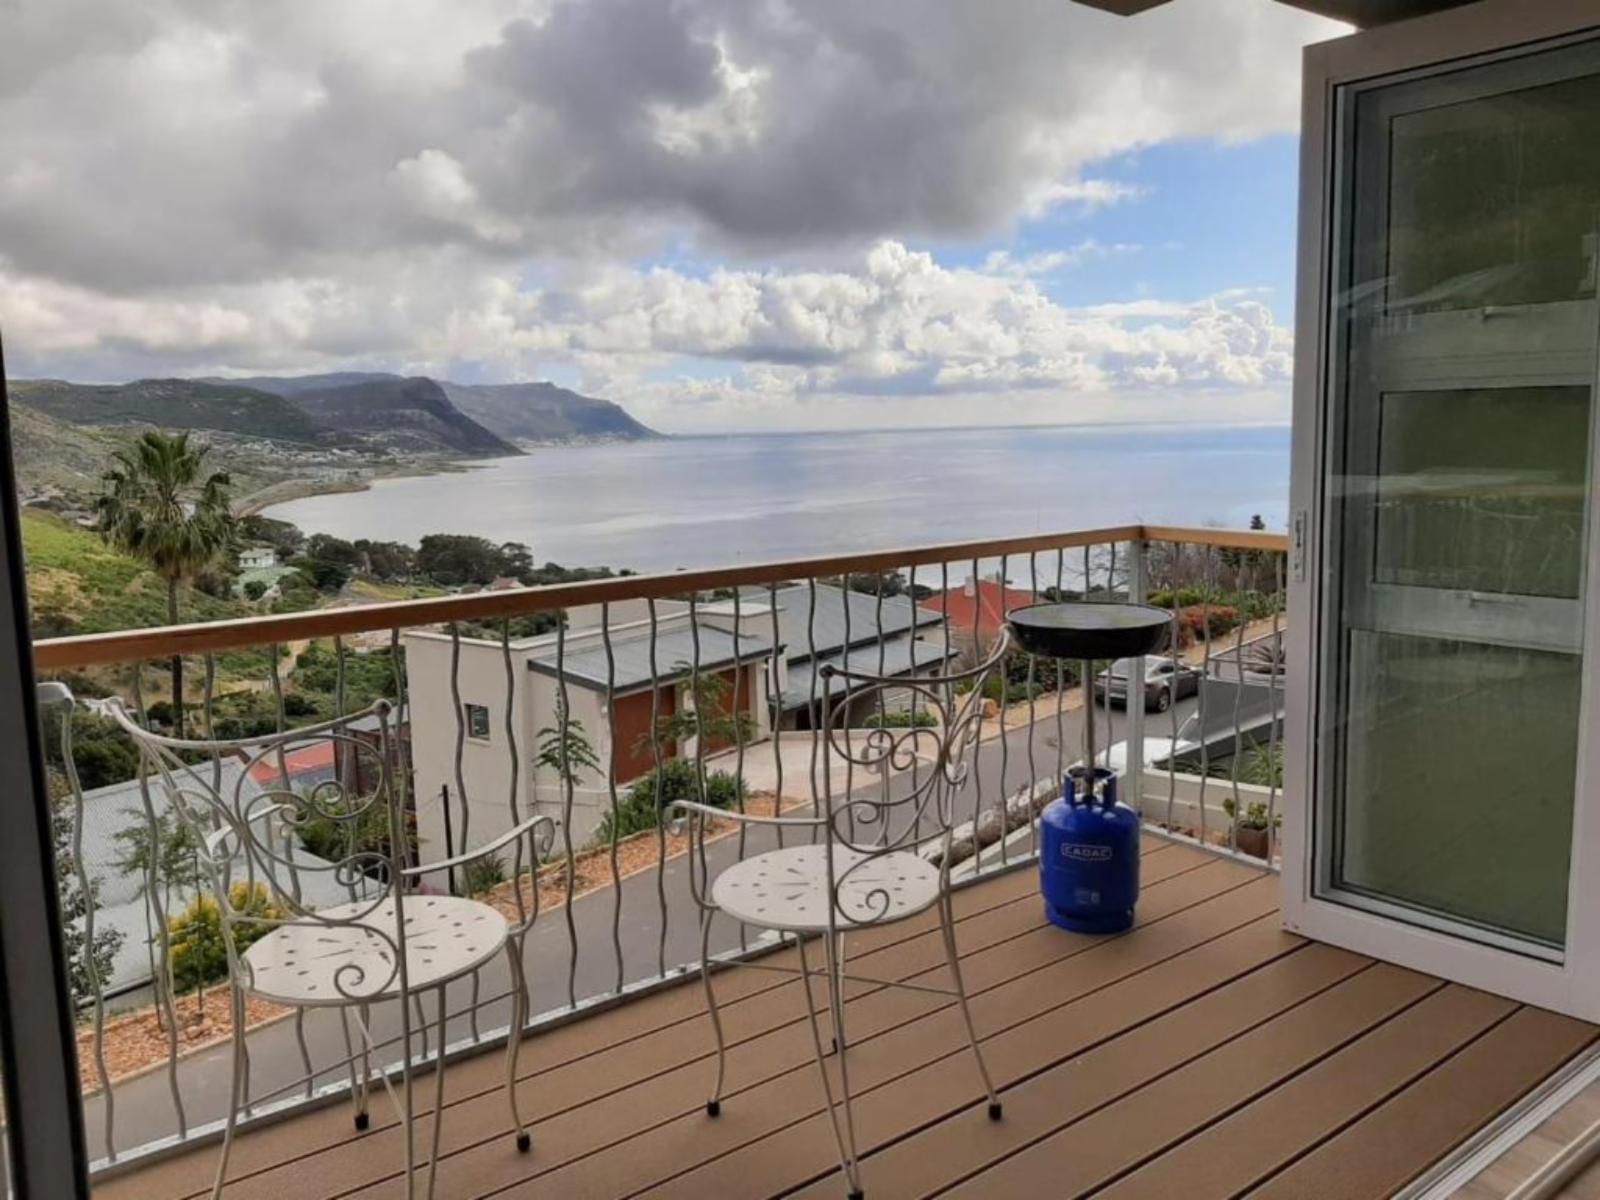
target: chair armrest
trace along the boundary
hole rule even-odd
[[[552,840],[556,826],[555,819],[547,815],[539,815],[530,818],[482,846],[458,854],[449,858],[403,869],[401,873],[403,878],[414,878],[444,870],[467,865],[506,847],[529,834],[542,825],[548,826]]]
[[[668,810],[679,810],[684,813],[694,813],[713,818],[725,818],[742,824],[765,826],[818,827],[826,823],[826,819],[815,817],[789,817],[765,816],[724,809],[692,801],[675,801],[667,805]]]

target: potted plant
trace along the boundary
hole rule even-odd
[[[1273,813],[1269,819],[1268,806],[1262,801],[1247,802],[1242,816],[1237,815],[1237,805],[1231,796],[1223,800],[1222,807],[1227,815],[1234,820],[1234,845],[1238,851],[1264,860],[1268,859],[1272,832],[1281,825],[1281,814]]]

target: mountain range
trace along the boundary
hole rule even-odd
[[[520,454],[519,443],[646,439],[658,436],[614,403],[586,397],[548,383],[465,385],[419,376],[348,372],[306,376],[143,380],[117,385],[88,385],[56,380],[17,381],[11,384],[11,399],[56,421],[76,427],[148,424],[167,428],[207,430],[308,446],[478,457]]]

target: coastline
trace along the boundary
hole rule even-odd
[[[241,498],[234,506],[238,517],[265,515],[267,509],[293,501],[317,496],[366,492],[378,480],[445,475],[479,470],[512,456],[496,455],[491,457],[465,459],[440,457],[369,469],[353,469],[342,477],[293,476],[261,487]],[[521,439],[514,442],[521,454],[534,450],[579,448],[642,443],[662,440],[668,435],[654,434],[649,437],[623,437],[608,434],[554,439]]]

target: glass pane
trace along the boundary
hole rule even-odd
[[[1339,814],[1339,885],[1558,946],[1564,938],[1582,656],[1382,633],[1356,632],[1350,636],[1346,798]]]
[[[1389,173],[1390,243],[1389,247],[1390,309],[1418,311],[1570,300],[1595,296],[1600,176],[1600,77],[1589,76],[1399,115],[1393,119]]]
[[[1380,400],[1375,578],[1381,583],[1527,595],[1576,598],[1582,574],[1589,408],[1589,390],[1577,387],[1388,393]]]
[[[1399,906],[1474,939],[1488,931],[1542,948],[1564,944],[1581,693],[1590,442],[1600,310],[1594,305],[1600,198],[1600,47],[1583,46],[1358,91],[1346,145],[1344,213],[1338,380],[1330,421],[1324,626],[1319,632],[1327,672],[1319,698],[1318,887],[1347,903]],[[1495,311],[1452,315],[1447,310],[1488,306]]]

